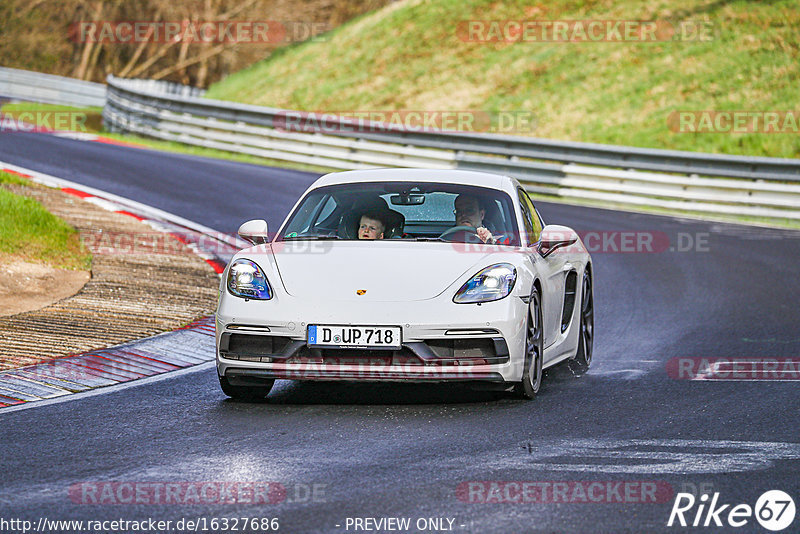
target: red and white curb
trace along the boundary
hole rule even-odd
[[[173,224],[137,214],[122,208],[119,204],[74,188],[64,187],[60,191],[78,197],[106,210],[131,217],[146,224],[155,230],[168,235],[186,245],[197,255],[204,259],[218,274],[222,273],[227,263],[221,259],[220,252],[224,255],[232,255],[238,250],[223,241],[221,250],[218,242],[211,248],[207,248],[200,245],[206,236],[197,231],[180,228]]]
[[[105,349],[95,350],[72,356],[57,358],[33,365],[0,373],[0,408],[11,407],[34,401],[52,399],[101,387],[115,385],[194,366],[215,360],[214,317],[206,317],[175,331]]]
[[[205,364],[215,359],[214,316],[209,316],[174,331],[112,347],[54,359],[27,367],[0,372],[0,410],[12,411],[29,402],[56,399],[74,393],[81,393],[96,388],[112,386]],[[146,205],[70,181],[0,161],[0,170],[61,190],[113,212],[130,216],[182,242],[203,259],[218,273],[222,273],[231,256],[249,244],[240,239]]]
[[[150,226],[155,230],[169,235],[182,242],[203,259],[218,273],[222,272],[230,259],[237,251],[250,245],[237,237],[222,233],[170,213],[131,200],[70,181],[0,161],[0,170],[16,175],[47,186],[57,188],[64,192],[80,198],[106,210],[132,217]]]

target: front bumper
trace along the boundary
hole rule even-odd
[[[352,381],[425,383],[438,382],[479,382],[506,383],[499,372],[479,372],[465,368],[461,373],[443,372],[422,368],[414,369],[407,367],[388,366],[383,368],[376,368],[375,366],[309,365],[296,366],[277,364],[264,369],[233,367],[227,367],[225,375],[233,385],[249,385],[254,378],[252,385],[259,385],[258,380],[277,379],[324,381]]]
[[[308,304],[284,295],[279,304],[273,301],[246,301],[225,294],[220,302],[216,319],[217,369],[219,374],[237,382],[268,379],[366,381],[441,382],[515,382],[521,380],[527,303],[512,295],[496,302],[480,304],[454,304],[451,300],[440,299],[418,302],[367,302],[356,305],[332,302]],[[398,351],[323,349],[311,349],[306,346],[306,332],[308,324],[399,325],[402,330],[402,349]]]

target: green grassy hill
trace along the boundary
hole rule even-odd
[[[278,107],[307,110],[440,110],[531,111],[536,116],[536,127],[525,135],[557,139],[736,154],[800,157],[800,133],[677,133],[668,126],[670,112],[692,110],[800,111],[800,2],[785,0],[766,2],[735,0],[555,0],[545,3],[480,0],[401,1],[345,24],[332,32],[330,40],[290,46],[212,86],[207,97]],[[656,42],[468,42],[460,37],[459,24],[466,20],[650,20],[706,24],[713,29],[709,39]]]

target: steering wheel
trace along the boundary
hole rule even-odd
[[[465,225],[460,225],[448,229],[439,236],[440,239],[444,239],[455,234],[460,232],[464,234],[464,241],[470,243],[484,243],[477,234],[477,228]],[[450,239],[447,241],[454,241],[454,239]]]

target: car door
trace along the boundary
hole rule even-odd
[[[518,188],[518,199],[523,219],[523,224],[527,242],[531,248],[530,258],[539,276],[542,286],[543,294],[544,348],[552,345],[558,338],[560,331],[560,324],[566,273],[570,268],[563,254],[554,253],[545,258],[535,249],[540,239],[543,226],[543,222],[530,199],[523,189]]]

